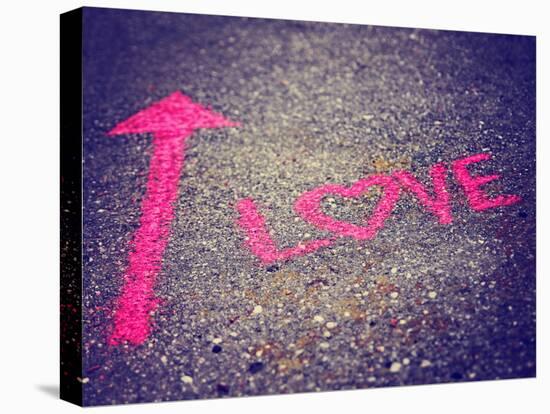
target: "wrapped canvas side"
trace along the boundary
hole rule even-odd
[[[60,173],[60,320],[60,398],[82,406],[82,365],[81,350],[82,336],[82,225],[82,116],[82,8],[61,14],[60,23],[60,155],[61,162]]]

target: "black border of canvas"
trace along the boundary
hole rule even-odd
[[[82,33],[83,9],[81,8],[60,15],[60,187],[60,398],[81,406],[83,401],[82,388],[82,251]]]

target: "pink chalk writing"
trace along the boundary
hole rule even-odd
[[[470,204],[471,208],[477,211],[481,211],[492,208],[503,206],[508,206],[518,202],[522,199],[516,195],[500,195],[491,199],[487,195],[480,187],[485,184],[500,178],[500,175],[476,176],[471,176],[467,168],[468,165],[491,159],[491,154],[487,153],[481,153],[472,156],[457,160],[453,162],[453,171],[456,179],[462,187]]]
[[[245,246],[265,265],[279,260],[287,260],[296,256],[308,254],[321,248],[330,246],[337,237],[350,237],[357,240],[370,240],[374,238],[393,211],[399,199],[401,189],[413,193],[421,205],[436,216],[440,224],[450,224],[453,220],[447,183],[447,169],[444,163],[438,163],[431,167],[430,176],[434,195],[429,195],[428,190],[408,171],[400,170],[389,175],[379,174],[358,180],[350,187],[333,184],[326,184],[306,192],[299,196],[294,205],[295,212],[309,223],[321,230],[330,231],[334,236],[306,242],[301,242],[295,247],[279,251],[270,236],[264,219],[257,210],[253,200],[249,198],[241,200],[237,203],[238,218],[236,223],[246,234]],[[501,177],[497,175],[481,176],[472,176],[467,169],[467,165],[491,159],[491,155],[486,152],[453,161],[452,168],[456,181],[462,186],[472,209],[478,211],[515,204],[522,199],[516,195],[501,195],[491,199],[480,187]],[[372,213],[363,226],[336,219],[322,212],[321,203],[325,196],[335,195],[347,198],[357,198],[366,193],[373,186],[383,187],[383,193]]]
[[[398,184],[390,177],[382,175],[375,175],[358,181],[348,188],[338,185],[325,185],[304,193],[296,200],[294,208],[297,213],[306,221],[321,229],[330,231],[341,236],[348,236],[360,240],[365,240],[374,238],[376,234],[383,226],[385,221],[391,213],[399,197],[400,188]],[[367,192],[371,186],[382,186],[385,192],[378,202],[371,216],[364,227],[343,221],[337,220],[323,213],[321,209],[321,202],[324,196],[331,194],[338,195],[347,198],[356,198]]]
[[[150,314],[158,307],[158,300],[154,294],[154,286],[161,269],[163,255],[169,238],[170,227],[174,214],[174,206],[178,193],[178,184],[184,163],[184,145],[187,138],[191,136],[195,129],[238,126],[232,122],[204,107],[191,101],[192,100],[178,91],[132,116],[119,124],[107,134],[111,136],[120,134],[153,133],[153,153],[151,158],[145,196],[141,206],[141,216],[139,226],[133,236],[127,265],[123,278],[123,283],[114,315],[114,327],[107,342],[112,346],[127,342],[136,345],[143,343],[150,334]]]
[[[447,169],[443,163],[438,163],[431,168],[430,175],[432,180],[435,197],[430,197],[427,192],[424,186],[416,180],[412,174],[407,171],[396,171],[392,175],[404,189],[408,190],[415,194],[422,205],[438,217],[441,224],[448,224],[452,222],[452,215],[450,205],[449,194],[446,187],[446,181]]]
[[[174,217],[174,206],[178,196],[178,185],[185,160],[185,141],[199,128],[209,128],[230,127],[239,125],[204,107],[179,92],[175,92],[115,126],[107,135],[151,133],[153,150],[149,168],[145,196],[142,202],[139,226],[132,238],[128,259],[113,319],[113,327],[108,340],[109,345],[129,344],[140,345],[149,337],[151,330],[150,321],[151,313],[158,307],[159,301],[154,292],[155,283],[161,270],[163,257],[170,234],[170,226]],[[397,171],[389,175],[379,174],[360,179],[349,187],[336,184],[326,184],[305,192],[299,196],[294,205],[295,212],[304,220],[319,229],[333,233],[330,237],[301,241],[294,246],[280,249],[271,236],[264,218],[251,198],[240,199],[235,206],[239,215],[236,222],[246,235],[244,245],[265,265],[312,253],[321,248],[330,246],[338,237],[350,237],[357,240],[370,240],[374,239],[394,210],[402,190],[412,192],[422,206],[436,216],[440,224],[449,224],[453,221],[446,182],[448,170],[442,162],[430,168],[431,192],[408,171]],[[462,187],[472,209],[478,211],[515,204],[522,199],[516,195],[501,195],[491,198],[480,188],[485,184],[498,179],[500,175],[472,176],[467,169],[468,165],[491,159],[491,154],[483,153],[457,160],[452,163],[452,170],[456,180]],[[332,195],[348,198],[359,198],[376,186],[382,188],[382,193],[370,215],[366,217],[364,225],[358,225],[334,218],[322,211],[321,203],[324,197]]]

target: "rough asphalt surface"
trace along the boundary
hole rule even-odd
[[[531,37],[176,14],[87,9],[84,13],[84,319],[83,344],[85,405],[225,397],[528,377],[535,376],[535,39]],[[483,152],[493,153],[493,160],[470,166],[472,174],[502,174],[502,178],[483,187],[492,196],[504,193],[521,195],[521,203],[475,213],[452,174],[448,176],[454,222],[443,226],[409,194],[402,194],[394,213],[374,240],[362,242],[342,237],[331,247],[266,268],[243,244],[245,236],[236,225],[235,201],[250,196],[257,202],[279,247],[290,247],[302,240],[329,236],[298,218],[292,207],[299,194],[326,183],[348,185],[370,174],[405,168],[427,183],[429,166]],[[151,151],[150,135],[106,136],[117,123],[177,90],[243,125],[239,127],[197,131],[188,141],[176,215],[155,292],[163,302],[153,316],[153,333],[143,346],[108,347],[107,340],[133,231],[138,225]],[[326,199],[322,207],[333,216],[359,224],[375,203],[376,196],[354,200]]]

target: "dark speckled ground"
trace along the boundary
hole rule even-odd
[[[84,333],[84,404],[90,405],[236,396],[526,377],[535,376],[535,39],[529,37],[159,13],[86,9],[84,27]],[[502,173],[502,179],[486,186],[487,192],[518,194],[524,199],[517,205],[480,212],[471,211],[457,182],[449,178],[455,222],[443,227],[410,196],[403,195],[387,224],[374,240],[360,243],[344,237],[329,248],[267,269],[244,247],[233,204],[242,197],[253,197],[259,204],[280,247],[292,246],[300,240],[328,235],[298,219],[291,208],[298,194],[325,183],[350,184],[369,174],[406,167],[425,180],[431,164],[489,151],[494,159],[471,169],[479,174]],[[110,348],[105,345],[132,232],[137,228],[151,150],[149,135],[106,137],[113,125],[177,90],[241,123],[243,127],[199,131],[189,140],[176,215],[156,291],[164,303],[154,315],[154,333],[143,346]],[[324,206],[336,217],[359,222],[365,213],[364,205],[337,200]]]

